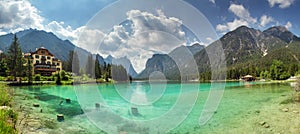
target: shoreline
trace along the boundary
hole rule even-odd
[[[217,133],[224,132],[232,133],[237,132],[241,133],[246,131],[252,130],[252,132],[263,133],[273,133],[277,132],[282,133],[296,133],[300,132],[299,128],[296,127],[300,125],[300,118],[299,114],[300,110],[300,103],[296,102],[289,102],[289,101],[285,104],[280,104],[284,101],[290,99],[291,95],[295,91],[289,91],[284,93],[280,93],[280,97],[272,100],[272,103],[262,105],[260,109],[249,109],[248,113],[243,112],[239,115],[237,115],[237,120],[232,120],[232,122],[237,122],[241,121],[245,116],[249,118],[244,119],[248,123],[240,122],[246,128],[232,128],[232,130],[226,129],[224,127],[218,128],[214,128],[213,132]],[[36,133],[34,132],[43,133],[54,132],[53,128],[56,129],[55,132],[61,132],[62,128],[67,130],[71,132],[84,133],[89,133],[89,131],[79,123],[71,126],[65,125],[71,123],[67,121],[65,123],[57,122],[55,118],[56,116],[55,111],[52,116],[47,115],[46,110],[48,106],[38,99],[26,95],[28,94],[15,94],[15,98],[16,100],[12,107],[20,115],[17,124],[18,129],[25,133]],[[263,84],[280,83],[289,83],[290,81],[270,81],[266,82],[262,82]],[[293,123],[288,124],[292,125],[293,130],[291,132],[285,123],[289,121]],[[32,102],[38,102],[41,106],[38,108],[32,106]],[[81,120],[77,118],[84,117],[84,114],[74,118],[79,121]],[[68,121],[68,119],[74,117],[66,117]],[[92,129],[97,130],[97,128],[95,127]],[[255,101],[255,99],[251,99],[249,100]],[[43,112],[39,111],[43,108]],[[206,130],[207,126],[203,129]],[[242,119],[239,119],[240,116]],[[280,119],[280,122],[277,120]],[[193,131],[191,127],[191,131]]]
[[[293,131],[289,131],[289,129],[286,125],[280,124],[284,122],[282,121],[278,122],[277,120],[282,118],[285,122],[289,119],[293,122],[298,123],[300,108],[300,103],[295,103],[279,104],[287,99],[288,99],[292,96],[288,95],[295,91],[284,90],[288,92],[282,93],[278,92],[280,97],[274,98],[269,102],[265,102],[261,105],[257,105],[257,108],[246,110],[242,112],[237,115],[230,115],[236,118],[229,122],[239,122],[246,128],[240,127],[228,129],[227,127],[214,127],[213,126],[214,130],[205,130],[209,128],[209,125],[207,125],[202,129],[205,131],[209,131],[217,133],[224,132],[232,133],[233,132],[252,132],[265,133],[278,132],[282,133],[287,132],[293,133],[300,132],[297,130]],[[77,118],[83,117],[84,114],[77,117],[66,117],[66,122],[57,122],[55,118],[56,117],[56,113],[50,109],[46,111],[47,104],[34,98],[28,98],[24,97],[24,94],[19,94],[16,99],[25,104],[16,103],[15,107],[18,111],[20,115],[20,120],[18,123],[23,132],[32,133],[37,132],[42,133],[55,132],[59,132],[63,128],[67,131],[73,132],[84,133],[90,133],[82,124],[77,122],[71,126],[67,126],[71,122],[67,122],[72,118],[73,122],[76,120],[81,121]],[[225,92],[225,97],[231,93],[235,93],[240,90],[227,90],[230,92]],[[38,108],[33,107],[32,104],[34,101],[42,105]],[[178,132],[187,131],[193,131],[193,129],[191,128],[181,130]],[[50,117],[49,113],[45,113],[48,111],[54,112]],[[254,98],[247,98],[253,101],[258,101]],[[241,122],[242,120],[246,120],[248,124]],[[220,108],[216,114],[220,114]],[[256,86],[252,86],[252,88],[256,89]],[[255,95],[255,91],[250,95]],[[40,109],[44,109],[41,114]],[[92,128],[97,131],[96,127]],[[236,101],[234,98],[230,98]],[[235,110],[233,109],[227,109],[230,110]],[[54,128],[55,130],[50,129]],[[229,107],[225,107],[226,109]],[[287,111],[284,109],[288,109]]]
[[[297,82],[297,79],[293,80],[278,80],[256,81],[249,81],[237,80],[233,80],[227,79],[229,80],[219,80],[201,81],[179,81],[175,80],[159,81],[150,81],[153,83],[170,83],[168,84],[177,83],[193,83],[197,84],[202,83],[220,83],[241,82],[246,82],[250,83],[253,82],[270,83],[288,83]],[[42,86],[57,85],[55,81],[33,81],[33,83],[32,84],[28,84],[25,80],[21,83],[12,81],[0,81],[0,84],[5,84],[9,86]],[[87,81],[80,81],[82,82],[76,81],[77,82],[71,81],[62,81],[62,82],[61,86],[66,85],[72,85],[97,84],[105,84],[124,83],[129,83],[129,82],[130,81],[124,82],[120,82],[114,81],[106,82],[94,80],[91,80]],[[149,82],[149,80],[135,80],[131,82],[130,83],[135,82]]]

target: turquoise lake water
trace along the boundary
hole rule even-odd
[[[187,83],[183,84],[179,83],[163,83],[133,82],[134,83],[112,84],[95,84],[67,86],[44,86],[22,87],[14,88],[16,94],[24,95],[30,98],[26,101],[16,100],[21,106],[24,103],[39,103],[44,112],[38,116],[56,119],[56,114],[65,114],[65,121],[59,123],[61,128],[66,127],[66,132],[73,132],[79,127],[83,129],[82,133],[103,133],[103,131],[110,133],[120,133],[124,132],[131,133],[163,133],[167,132],[172,133],[222,133],[222,131],[239,127],[243,118],[248,118],[256,111],[264,106],[276,103],[277,99],[282,96],[287,96],[291,94],[292,87],[288,83],[282,84],[268,84],[256,82],[251,83],[245,82],[235,82],[221,83]],[[200,126],[200,117],[208,117],[209,120]],[[57,128],[52,129],[44,131],[55,133]],[[72,103],[66,103],[65,98],[70,98]],[[96,103],[100,104],[100,108],[96,108]],[[138,110],[137,114],[133,113],[135,108]],[[220,96],[222,98],[219,103]],[[40,109],[33,109],[37,111]]]

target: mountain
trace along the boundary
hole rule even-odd
[[[246,62],[250,60],[259,59],[265,56],[271,51],[278,48],[284,47],[288,45],[289,44],[279,38],[252,28],[249,28],[245,26],[242,26],[226,34],[218,40],[209,45],[206,50],[214,50],[210,48],[212,48],[221,45],[224,51],[225,56],[225,60],[228,67],[234,64],[237,64]],[[209,67],[209,58],[206,51],[200,51],[200,52],[194,55],[196,61],[197,61],[200,71],[204,71],[205,69]]]
[[[103,60],[108,64],[118,65],[122,65],[126,70],[129,75],[133,77],[134,77],[138,74],[137,73],[133,67],[130,60],[127,57],[115,58],[110,55],[108,56],[106,56],[108,57]]]
[[[287,43],[291,43],[293,41],[300,41],[300,38],[293,34],[292,32],[288,31],[288,29],[286,27],[282,26],[274,26],[276,27],[272,27],[262,32],[268,35],[271,35],[280,39],[286,42]]]
[[[145,69],[139,74],[134,78],[141,79],[147,79],[153,72],[158,71],[164,73],[165,77],[168,79],[176,80],[181,79],[180,74],[188,74],[188,73],[193,71],[193,67],[192,64],[189,64],[190,59],[193,58],[194,54],[199,52],[204,49],[204,46],[197,43],[190,46],[180,46],[171,51],[169,54],[154,54],[151,58],[147,60]],[[195,64],[194,69],[196,65],[197,64]]]
[[[89,52],[85,50],[78,47],[77,47],[68,40],[62,40],[52,33],[33,29],[29,29],[16,33],[16,34],[18,38],[20,46],[23,52],[28,52],[37,50],[35,49],[37,48],[44,47],[46,48],[59,59],[65,61],[69,58],[68,57],[69,51],[73,51],[76,47],[76,51],[80,51],[81,53],[85,55],[89,54]],[[13,34],[6,34],[8,35],[4,35],[0,36],[0,50],[6,51],[11,44],[13,38]]]
[[[178,69],[175,62],[169,55],[165,54],[154,54],[151,58],[147,60],[145,69],[139,74],[134,78],[141,79],[147,79],[151,74],[152,73],[156,71],[164,73],[167,79],[177,79],[179,78],[174,78],[176,77],[171,75],[168,73],[172,71],[170,70],[177,70],[173,72],[179,73],[177,72],[179,71]]]
[[[225,56],[225,60],[227,64],[227,78],[233,78],[237,79],[241,77],[239,76],[250,74],[255,76],[259,76],[263,72],[269,70],[274,60],[279,60],[283,62],[286,70],[292,66],[299,64],[300,54],[300,42],[296,36],[286,29],[280,26],[270,28],[262,32],[258,30],[244,26],[242,26],[226,34],[218,40],[208,46],[205,50],[214,50],[213,48],[219,45],[222,45],[224,52]],[[197,62],[199,70],[202,73],[211,71],[210,68],[210,61],[206,51],[201,51],[193,56]],[[237,76],[231,76],[231,74],[240,74]]]
[[[151,57],[147,62],[146,67],[136,78],[147,79],[151,73],[155,71],[159,71],[165,74],[168,79],[178,79],[182,73],[182,70],[192,70],[194,67],[190,67],[195,59],[197,65],[199,73],[210,72],[211,64],[218,64],[218,62],[210,63],[210,60],[217,51],[216,50],[221,44],[225,55],[225,60],[228,69],[238,68],[240,69],[247,68],[251,66],[255,68],[268,69],[271,65],[274,59],[280,60],[289,65],[292,64],[299,63],[300,55],[300,42],[299,38],[282,26],[272,27],[264,31],[262,31],[244,26],[241,26],[232,31],[229,32],[223,36],[218,40],[212,43],[205,48],[195,49],[198,51],[193,51],[192,47],[188,47],[190,53],[193,53],[194,59],[181,59],[187,54],[180,51],[181,47],[176,48],[170,53],[168,55],[164,54],[156,54]],[[213,54],[209,56],[208,53]]]
[[[43,31],[41,30],[29,29],[27,30],[21,31],[16,33],[21,48],[24,53],[28,52],[37,50],[35,49],[37,48],[44,47],[50,51],[51,53],[55,55],[55,57],[63,61],[67,61],[69,57],[69,52],[71,51],[75,51],[77,52],[80,63],[81,68],[85,68],[88,57],[91,53],[81,48],[76,46],[71,42],[68,40],[62,40],[52,33]],[[112,58],[114,57],[109,57],[105,59],[100,55],[98,54],[93,54],[93,60],[97,59],[98,60],[100,64],[104,65],[104,62],[111,63],[118,65],[122,65],[128,72],[131,76],[136,76],[137,74],[132,65],[130,61],[125,57],[117,59]],[[12,42],[13,36],[15,35],[11,34],[8,34],[0,36],[0,50],[4,51],[4,52],[8,49]]]

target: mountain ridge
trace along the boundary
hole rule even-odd
[[[86,50],[76,46],[71,41],[67,40],[63,40],[59,38],[54,34],[52,32],[48,32],[41,30],[31,29],[27,29],[16,33],[21,48],[24,53],[35,51],[38,48],[43,47],[47,48],[55,57],[63,61],[67,61],[69,57],[69,52],[72,51],[76,51],[79,55],[80,66],[84,69],[86,62],[88,55],[92,54],[94,60],[98,59],[99,63],[103,65],[105,60],[100,54],[93,54]],[[12,41],[14,34],[10,33],[9,34],[3,35],[0,36],[0,48],[4,53],[8,49],[12,42]],[[123,58],[124,59],[118,60],[120,59],[115,59],[115,63],[121,65],[125,68],[126,68],[130,75],[135,75],[137,74],[133,68],[133,67],[130,61]]]
[[[284,27],[282,26],[277,26],[271,27],[263,31],[252,28],[245,26],[240,26],[234,30],[227,33],[217,40],[209,45],[204,49],[198,52],[193,55],[196,62],[198,66],[198,71],[201,73],[210,72],[210,60],[206,50],[213,50],[217,46],[221,44],[223,48],[225,56],[225,60],[228,68],[234,68],[234,66],[250,62],[256,61],[259,63],[263,57],[263,60],[267,59],[272,62],[273,56],[269,56],[287,50],[283,48],[290,46],[291,42],[296,42],[295,44],[300,41],[298,37]],[[167,55],[157,55],[148,59],[147,63],[151,62],[152,66],[148,66],[137,76],[141,76],[148,77],[142,73],[147,72],[148,76],[151,74],[151,71],[161,71],[166,74],[164,75],[180,77],[180,72],[178,72],[178,67],[180,68],[182,66],[177,66],[177,71],[174,71],[176,67],[172,67],[172,68],[168,70],[168,67],[175,63],[169,62],[170,63],[163,62]],[[298,55],[294,50],[293,53],[286,56],[292,56]],[[293,47],[298,47],[297,45],[293,45]],[[164,66],[163,70],[160,66]],[[169,72],[174,72],[170,75]],[[266,64],[261,63],[262,66]],[[292,61],[296,63],[296,60]],[[157,64],[154,63],[156,60]],[[270,63],[268,61],[268,66]],[[300,54],[300,50],[298,53]],[[192,62],[187,63],[193,63]]]

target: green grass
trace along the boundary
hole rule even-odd
[[[0,134],[13,134],[17,133],[17,132],[14,126],[15,126],[17,119],[17,113],[15,112],[11,109],[0,109]],[[9,94],[8,90],[5,90],[5,87],[2,85],[0,85],[0,106],[6,106],[11,107],[12,96]]]
[[[284,100],[281,102],[279,103],[281,104],[285,104],[294,103],[296,101],[292,98],[287,98],[289,99]]]

